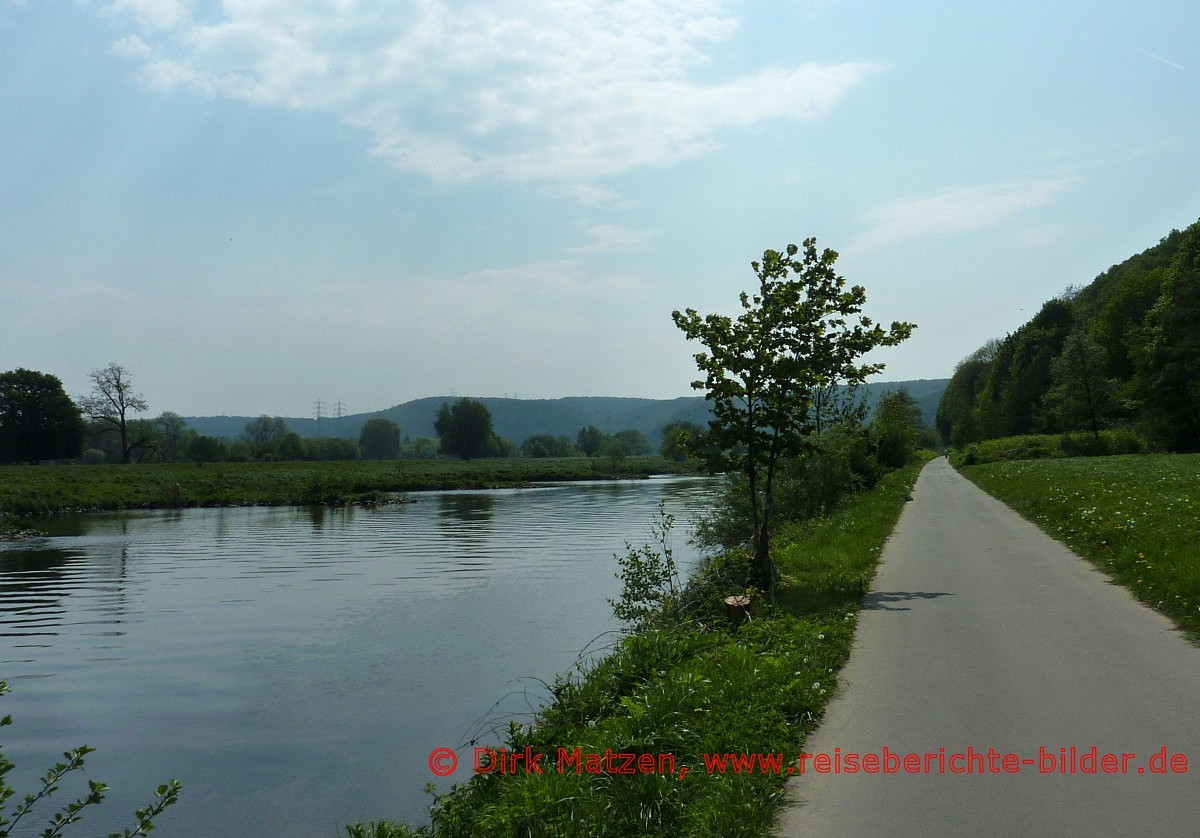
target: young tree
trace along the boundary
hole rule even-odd
[[[79,409],[66,394],[59,379],[55,376],[25,369],[19,369],[0,374],[0,461],[24,459],[34,466],[43,459],[62,457],[77,457],[82,453],[85,428]]]
[[[465,460],[473,458],[489,456],[497,447],[490,411],[479,401],[463,397],[452,406],[443,403],[437,414],[435,429],[441,441],[441,452],[456,455]]]
[[[380,460],[398,459],[400,451],[401,429],[394,421],[381,417],[376,417],[367,421],[360,430],[359,447],[363,459]]]
[[[815,239],[808,238],[801,248],[791,243],[783,253],[768,249],[752,267],[760,283],[755,295],[740,294],[743,313],[735,319],[715,313],[702,317],[693,309],[672,312],[674,321],[690,340],[698,340],[709,350],[694,355],[704,379],[692,382],[693,388],[705,390],[713,415],[707,436],[722,453],[724,464],[745,474],[753,527],[752,580],[773,597],[777,572],[770,554],[771,503],[777,469],[783,459],[803,453],[815,428],[811,406],[813,388],[834,381],[856,384],[883,368],[883,364],[860,364],[858,358],[875,347],[896,345],[909,336],[914,325],[895,321],[887,331],[861,314],[866,292],[860,285],[845,289],[845,280],[833,270],[838,253],[828,249],[818,254]]]
[[[92,393],[81,400],[80,406],[89,417],[104,425],[108,431],[115,431],[119,434],[122,460],[125,465],[131,462],[133,449],[144,443],[144,439],[130,440],[129,414],[148,410],[148,405],[142,394],[134,392],[129,373],[123,366],[112,362],[105,368],[92,370],[89,377],[93,384]]]

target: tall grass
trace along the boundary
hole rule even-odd
[[[1200,640],[1200,554],[1195,543],[1200,529],[1200,454],[1150,454],[1105,457],[993,463],[963,468],[964,475],[1097,565],[1147,604],[1169,616],[1194,639]]]

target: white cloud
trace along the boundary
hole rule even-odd
[[[638,248],[648,240],[649,236],[646,232],[631,229],[615,224],[597,224],[586,228],[591,241],[586,244],[570,248],[571,253],[586,255],[627,252]]]
[[[113,0],[103,7],[105,14],[118,19],[132,19],[142,32],[153,33],[165,32],[175,28],[191,18],[191,10],[180,0]]]
[[[1022,210],[1046,204],[1072,182],[1069,178],[1062,177],[1020,182],[1004,182],[972,187],[959,187],[932,194],[898,199],[874,208],[862,216],[872,226],[855,241],[856,246],[867,247],[925,236],[943,236],[987,228],[1015,216]]]
[[[160,89],[185,88],[262,105],[325,112],[369,134],[373,151],[398,168],[450,183],[480,179],[581,181],[703,154],[716,145],[719,130],[777,120],[818,118],[876,68],[863,63],[778,65],[720,81],[700,81],[699,74],[716,75],[717,46],[735,33],[738,23],[719,0],[467,0],[455,3],[418,0],[226,0],[218,20],[199,19],[179,0],[112,0],[105,13],[136,22],[144,51],[127,37],[119,42],[122,53],[141,61],[146,82]]]

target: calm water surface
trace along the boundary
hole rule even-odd
[[[107,800],[67,834],[97,835],[133,824],[132,811],[150,801],[155,784],[177,777],[185,785],[179,803],[163,815],[155,836],[337,836],[345,823],[376,818],[427,820],[428,754],[436,746],[458,747],[463,765],[450,781],[469,777],[471,739],[490,741],[514,714],[526,718],[546,694],[537,681],[567,670],[592,640],[617,626],[606,600],[620,592],[613,553],[646,541],[660,500],[679,517],[672,542],[681,565],[697,560],[686,540],[689,517],[704,506],[715,484],[706,479],[660,478],[649,481],[577,484],[518,490],[418,494],[418,503],[367,509],[247,508],[99,514],[41,522],[52,536],[0,547],[0,676],[13,690],[0,701],[0,713],[15,717],[3,738],[5,754],[19,766],[10,776],[21,796],[69,746],[92,745],[86,776],[114,786]],[[56,793],[59,808],[80,793],[78,778]]]

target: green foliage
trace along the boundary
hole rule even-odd
[[[636,631],[643,629],[654,619],[673,620],[678,609],[682,586],[669,541],[675,518],[665,510],[665,503],[660,501],[657,519],[651,524],[652,538],[656,547],[646,544],[636,548],[626,541],[626,555],[613,555],[621,568],[616,577],[622,580],[622,592],[618,600],[608,600],[615,616]]]
[[[187,458],[197,463],[214,462],[219,462],[229,457],[229,449],[224,443],[210,436],[197,436],[189,445],[187,451]]]
[[[294,432],[288,432],[279,443],[278,452],[278,456],[280,460],[289,461],[293,461],[305,459],[307,452],[304,442],[298,434]]]
[[[675,461],[682,461],[688,458],[698,439],[703,436],[704,429],[695,423],[684,421],[677,421],[669,424],[662,429],[663,439],[660,446],[660,455]]]
[[[377,417],[367,421],[363,426],[360,432],[358,444],[363,459],[382,460],[389,460],[396,459],[400,456],[401,434],[401,429],[396,423],[386,418]]]
[[[55,376],[21,368],[0,374],[0,461],[25,461],[34,465],[45,459],[78,457],[83,449],[85,426],[80,411],[66,394],[59,379]]]
[[[188,428],[186,422],[179,414],[169,411],[165,411],[153,420],[154,434],[156,438],[156,452],[160,460],[166,462],[178,462],[188,458],[187,453],[192,442],[197,438],[197,434]]]
[[[632,456],[638,456],[651,453],[652,449],[642,433],[634,428],[616,432],[613,436],[621,445],[626,454]]]
[[[914,459],[916,454],[918,438],[925,425],[920,408],[906,390],[902,389],[894,393],[889,393],[882,397],[876,408],[871,425],[872,438],[877,449],[877,459],[886,468],[892,469],[901,467]]]
[[[870,452],[866,432],[848,424],[829,429],[820,438],[814,437],[805,454],[782,462],[774,496],[774,518],[779,523],[807,521],[832,512],[847,495],[870,489],[884,471]],[[753,532],[745,474],[731,473],[708,511],[698,517],[693,533],[694,542],[706,549],[718,548],[727,550],[752,545]]]
[[[970,445],[965,449],[956,449],[951,456],[951,461],[955,466],[983,464],[988,462],[1138,453],[1148,449],[1144,440],[1128,429],[1101,430],[1097,436],[1090,433],[1053,435],[1024,435],[987,440]]]
[[[491,414],[483,404],[476,400],[464,398],[459,400],[452,406],[445,403],[440,407],[434,425],[440,440],[441,452],[459,457],[464,460],[496,455],[498,444],[493,428]]]
[[[1080,458],[994,463],[966,468],[963,474],[1094,563],[1148,605],[1168,615],[1195,640],[1200,640],[1200,557],[1195,548],[1196,521],[1200,519],[1200,454],[1147,454],[1085,459]]]
[[[773,591],[776,572],[769,553],[769,528],[776,471],[781,461],[802,454],[816,429],[812,408],[813,390],[839,381],[854,384],[881,370],[884,365],[858,363],[859,357],[877,347],[896,345],[910,335],[914,325],[895,321],[887,331],[860,313],[867,297],[861,285],[845,289],[845,280],[833,270],[838,253],[828,249],[819,254],[811,237],[801,247],[789,244],[785,253],[769,250],[752,266],[760,283],[755,295],[740,294],[743,313],[736,319],[713,313],[702,318],[694,309],[673,312],[674,321],[690,340],[698,340],[709,350],[693,356],[704,378],[693,382],[693,388],[705,390],[713,412],[707,441],[719,451],[722,466],[745,474],[754,535],[754,579],[764,590]]]
[[[1064,431],[1087,429],[1098,439],[1100,429],[1116,411],[1117,403],[1118,381],[1104,377],[1107,363],[1105,350],[1084,330],[1076,330],[1066,340],[1061,353],[1051,363],[1052,386],[1046,392],[1044,402],[1057,419],[1057,426]]]
[[[599,453],[603,435],[599,429],[592,425],[579,429],[576,442],[576,446],[584,455],[589,457],[597,455]]]
[[[557,437],[546,434],[529,436],[522,444],[520,449],[523,456],[540,458],[549,457],[569,457],[578,455],[579,451],[566,436],[561,435]]]
[[[64,761],[57,763],[42,776],[38,790],[26,795],[10,814],[6,815],[3,808],[16,793],[6,780],[8,773],[16,766],[0,752],[0,838],[7,838],[24,818],[28,817],[38,803],[49,798],[59,790],[61,781],[70,773],[83,770],[86,756],[96,750],[85,745],[63,753]],[[42,832],[43,838],[57,838],[66,827],[83,819],[83,809],[101,803],[110,786],[89,779],[87,794],[71,802],[50,816],[48,824]],[[135,812],[137,824],[132,831],[127,829],[120,833],[112,833],[108,838],[131,838],[148,833],[154,828],[153,820],[177,800],[182,786],[177,780],[157,787],[155,799],[146,807]],[[11,716],[0,717],[0,728],[12,724]],[[0,697],[10,690],[7,683],[0,680]]]

